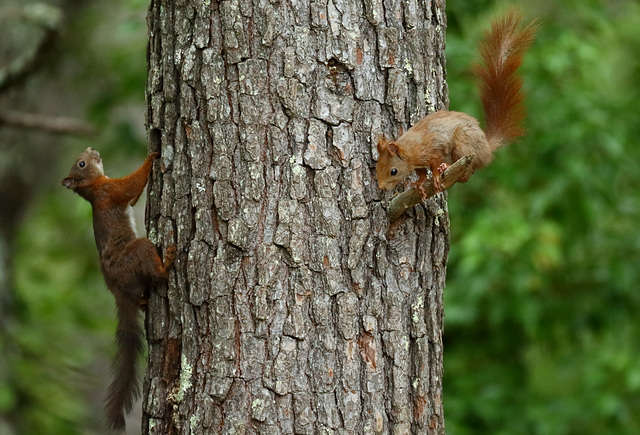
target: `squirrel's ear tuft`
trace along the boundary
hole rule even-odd
[[[77,182],[74,178],[68,177],[64,179],[63,179],[61,183],[64,186],[70,189],[71,189],[75,186]]]
[[[377,149],[379,154],[383,153],[387,146],[388,140],[384,134],[382,134],[378,136]]]
[[[397,144],[393,143],[388,143],[387,148],[390,153],[396,155],[398,155],[399,148],[398,148]]]

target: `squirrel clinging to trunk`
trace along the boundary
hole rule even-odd
[[[524,117],[522,80],[516,73],[522,62],[524,55],[534,38],[537,28],[535,20],[524,27],[520,27],[521,17],[513,10],[494,22],[479,47],[481,63],[475,67],[474,73],[479,82],[480,96],[485,115],[486,127],[484,131],[480,128],[478,120],[464,113],[444,110],[427,115],[395,141],[390,141],[382,135],[378,140],[377,148],[379,155],[376,167],[379,188],[383,190],[392,189],[415,170],[419,177],[414,186],[425,195],[423,184],[427,177],[426,168],[431,168],[435,192],[441,191],[440,176],[447,167],[465,155],[474,154],[469,171],[460,181],[466,182],[474,171],[489,164],[496,149],[523,135],[525,130],[520,126]]]
[[[109,425],[116,430],[123,430],[125,426],[124,414],[130,410],[139,393],[139,381],[136,368],[138,359],[144,347],[143,331],[138,319],[138,311],[146,303],[150,284],[167,280],[175,252],[175,246],[168,247],[163,263],[154,244],[146,238],[137,238],[133,225],[131,206],[137,202],[146,184],[154,160],[160,155],[156,153],[149,154],[141,167],[131,174],[122,178],[112,179],[104,175],[102,160],[99,153],[88,147],[77,159],[66,178],[62,180],[62,184],[77,193],[92,204],[94,234],[102,272],[107,286],[114,295],[117,309],[118,325],[116,335],[117,352],[113,365],[113,379],[108,391],[105,410]]]

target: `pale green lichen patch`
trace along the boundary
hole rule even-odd
[[[422,297],[419,297],[417,301],[412,307],[412,320],[414,324],[418,324],[421,320],[421,315],[423,311],[424,307],[424,301]]]
[[[192,384],[191,380],[193,372],[193,367],[187,360],[186,355],[182,355],[179,388],[175,396],[176,403],[180,403],[183,399],[188,389],[191,388]]]
[[[404,58],[404,67],[405,71],[409,72],[409,73],[413,72],[413,66],[411,62],[408,58]]]
[[[191,430],[194,431],[200,426],[200,417],[196,414],[195,414],[191,416],[189,422]]]

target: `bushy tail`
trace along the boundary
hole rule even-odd
[[[534,21],[520,29],[521,16],[516,11],[512,10],[494,22],[479,47],[482,62],[474,68],[474,73],[479,80],[479,87],[486,120],[486,135],[491,147],[495,149],[523,135],[525,131],[521,124],[525,116],[525,112],[523,103],[524,95],[522,88],[522,80],[516,73],[522,62],[525,52],[533,41],[538,25]]]
[[[112,429],[122,431],[125,427],[125,416],[131,409],[140,392],[139,380],[137,374],[137,365],[138,359],[143,350],[143,331],[138,321],[138,305],[128,298],[123,298],[117,303],[118,311],[118,324],[116,336],[117,353],[112,368],[113,380],[108,390],[105,408],[107,420]]]

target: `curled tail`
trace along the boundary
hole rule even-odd
[[[474,68],[474,73],[479,80],[479,86],[486,122],[486,132],[487,139],[492,149],[496,149],[523,135],[525,131],[521,124],[525,116],[525,112],[523,103],[524,95],[522,88],[522,80],[516,73],[522,62],[525,52],[533,41],[538,26],[535,20],[520,29],[521,16],[513,10],[494,22],[479,47],[482,62]]]
[[[129,412],[140,391],[139,380],[137,374],[137,365],[138,359],[143,350],[143,331],[138,321],[138,305],[131,299],[124,297],[117,301],[118,321],[116,336],[117,353],[112,366],[112,373],[113,379],[108,390],[105,408],[107,420],[111,428],[115,430],[125,430],[125,413]]]

